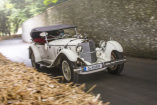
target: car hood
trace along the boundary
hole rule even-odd
[[[68,39],[60,39],[49,42],[49,45],[59,45],[59,46],[63,45],[64,46],[68,44],[69,45],[79,45],[77,44],[83,42],[84,39],[70,38],[66,38]]]

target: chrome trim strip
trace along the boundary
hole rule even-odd
[[[97,51],[93,51],[91,52],[83,53],[83,52],[81,53],[86,54],[95,53]]]
[[[79,68],[81,69],[74,69],[74,72],[83,71],[83,68]]]
[[[77,73],[80,74],[84,74],[82,75],[89,74],[102,71],[106,69],[106,67],[99,69],[86,72],[81,72],[81,71]]]
[[[114,61],[105,62],[103,63],[105,67],[109,67],[109,66],[121,64],[126,62],[126,59],[123,59]]]
[[[116,65],[121,64],[126,62],[126,59],[120,59],[118,60],[106,62],[101,63],[103,64],[103,68],[89,71],[84,71],[84,67],[80,67],[79,69],[74,69],[74,72],[77,72],[79,74],[89,74],[97,72],[104,70],[108,67],[114,65]],[[91,66],[91,65],[90,64],[90,66]]]
[[[66,45],[48,45],[51,46],[60,46],[64,47]],[[67,45],[70,46],[77,46],[75,45]]]

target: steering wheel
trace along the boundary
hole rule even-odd
[[[68,33],[64,33],[65,37],[68,37],[73,36]]]
[[[51,35],[50,34],[47,38],[47,40],[57,39],[54,37],[56,36]]]

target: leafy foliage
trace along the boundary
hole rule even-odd
[[[44,2],[43,2],[46,7],[49,7],[57,5],[63,2],[68,1],[66,0],[44,0]]]
[[[46,7],[43,3],[43,0],[32,0],[34,1],[30,0],[21,0],[19,3],[19,0],[11,0],[11,2],[14,6],[15,7],[14,10],[16,12],[12,12],[12,14],[10,16],[10,20],[11,20],[13,24],[12,23],[13,27],[12,28],[14,33],[16,32],[19,26],[19,25],[23,24],[21,23],[23,22],[29,18],[34,16],[38,14],[46,9]]]
[[[44,0],[44,3],[46,6],[52,3],[57,3],[59,1],[57,0]]]
[[[0,35],[5,35],[9,34],[10,36],[10,25],[8,16],[12,15],[11,14],[11,9],[9,8],[12,8],[12,5],[8,3],[10,2],[6,1],[0,0],[1,4],[0,5]]]
[[[42,12],[48,8],[49,7],[56,5],[65,1],[67,0],[0,0],[0,36],[3,35],[10,35],[12,33],[16,33],[19,27],[21,26],[22,22],[23,22],[29,18],[34,16]]]

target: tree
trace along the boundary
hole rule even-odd
[[[18,30],[19,27],[22,23],[23,22],[29,18],[34,16],[42,12],[46,9],[46,7],[43,3],[43,0],[20,0],[20,3],[19,0],[11,0],[11,2],[14,6],[14,12],[12,12],[12,14],[10,16],[10,20],[11,20],[13,24],[13,28],[12,26],[14,33]]]
[[[18,29],[24,21],[31,17],[32,17],[42,12],[48,8],[49,7],[56,5],[65,1],[68,1],[66,0],[19,0],[21,1],[17,0],[0,0],[0,35],[8,35],[9,33],[9,36],[11,32],[14,33],[16,33]]]
[[[49,4],[55,3],[59,2],[57,1],[59,0],[44,0],[43,4],[44,3],[47,7]]]
[[[44,0],[44,2],[43,2],[47,8],[48,7],[49,7],[57,5],[63,2],[68,1],[66,0]]]
[[[0,35],[10,35],[11,29],[9,28],[11,28],[9,24],[10,24],[9,21],[8,15],[9,17],[11,14],[11,9],[9,9],[13,6],[10,4],[9,5],[9,1],[5,0],[1,0],[0,3],[1,1],[0,8]]]

